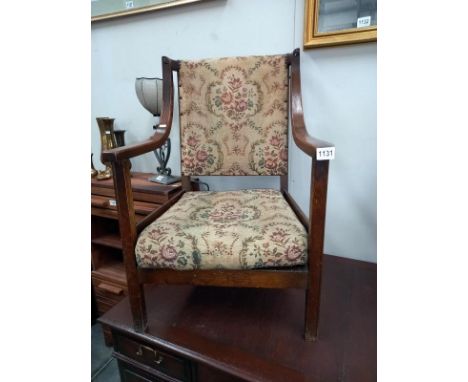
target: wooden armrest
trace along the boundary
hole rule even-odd
[[[122,147],[104,152],[102,157],[104,162],[111,162],[114,182],[115,196],[117,203],[120,236],[122,241],[122,249],[128,286],[128,295],[138,298],[138,281],[137,266],[134,252],[137,239],[137,230],[130,173],[130,158],[149,152],[161,146],[168,138],[172,125],[174,102],[173,70],[178,69],[178,62],[163,56],[162,61],[163,82],[162,97],[162,108],[159,129],[165,129],[161,131],[156,131],[152,137],[140,143]],[[144,300],[136,302],[131,297],[130,302],[130,308],[134,316],[144,308]],[[134,324],[138,331],[143,331],[146,325],[144,320],[137,320]]]
[[[292,136],[297,146],[304,152],[310,156],[315,160],[318,147],[319,148],[330,148],[335,146],[333,144],[313,137],[309,135],[306,129],[304,119],[302,102],[300,72],[300,50],[296,48],[290,58],[291,62],[291,90],[290,94],[291,104],[291,114]]]
[[[314,159],[316,159],[317,149],[322,148],[331,148],[335,146],[331,143],[315,138],[309,135],[304,125],[293,125],[293,129],[292,134],[295,142],[298,147],[304,152],[310,156]]]
[[[144,141],[130,145],[128,145],[109,150],[103,151],[102,154],[102,158],[103,162],[115,162],[120,161],[138,156],[152,151],[163,145],[166,141],[170,133],[171,127],[169,126],[163,133],[159,132],[155,133],[152,137]]]
[[[173,93],[174,93],[172,71],[178,66],[178,62],[172,60],[167,57],[163,57],[162,60],[163,82],[162,97],[162,108],[160,121],[157,130],[153,136],[142,142],[117,148],[110,150],[103,151],[101,158],[103,162],[119,162],[150,152],[163,145],[169,136],[172,125],[173,113],[174,106]]]

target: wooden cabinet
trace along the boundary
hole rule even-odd
[[[121,248],[122,248],[119,231],[117,209],[112,179],[100,181],[91,179],[91,249],[92,271],[92,283],[98,315],[102,315],[125,297],[128,292]],[[147,180],[152,174],[134,172],[132,176],[132,187],[134,199],[135,215],[137,221],[141,220],[152,211],[167,202],[181,187],[180,183],[169,185],[161,185]],[[112,339],[110,331],[107,327],[103,326],[106,344],[111,345]]]

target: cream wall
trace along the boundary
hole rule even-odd
[[[302,46],[303,18],[303,0],[254,0],[214,0],[203,3],[109,21],[92,24],[92,98],[91,111],[92,151],[95,155],[95,166],[99,167],[99,136],[95,118],[101,116],[116,118],[115,127],[127,130],[126,143],[133,143],[148,137],[152,132],[153,117],[138,103],[134,89],[134,78],[144,76],[161,76],[161,56],[166,55],[172,58],[183,59],[240,55],[285,53]],[[311,134],[334,143],[336,147],[336,159],[331,163],[325,245],[325,252],[334,255],[376,262],[376,43],[301,51],[301,63],[303,98],[307,126]],[[295,165],[290,168],[290,190],[306,213],[308,208],[310,160],[291,143],[290,160]],[[247,187],[278,187],[277,178],[218,178],[206,178],[212,189],[220,190]],[[152,153],[131,161],[135,170],[154,172],[157,163]],[[179,152],[174,148],[169,164],[175,174],[179,173]],[[178,145],[178,121],[175,117],[171,138],[176,149]]]

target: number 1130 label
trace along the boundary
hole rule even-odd
[[[326,147],[324,148],[317,148],[316,153],[317,160],[333,160],[335,157],[335,147]]]

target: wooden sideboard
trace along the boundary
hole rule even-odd
[[[126,277],[123,263],[121,239],[119,233],[118,218],[113,183],[113,179],[99,181],[92,177],[91,182],[91,250],[92,270],[91,277],[96,306],[98,315],[102,315],[119,302],[128,294]],[[180,183],[169,185],[162,185],[146,180],[154,174],[134,172],[132,176],[132,186],[134,198],[135,215],[137,222],[141,220],[153,210],[167,202],[181,187]],[[112,337],[109,329],[103,325],[106,344],[112,345]]]

